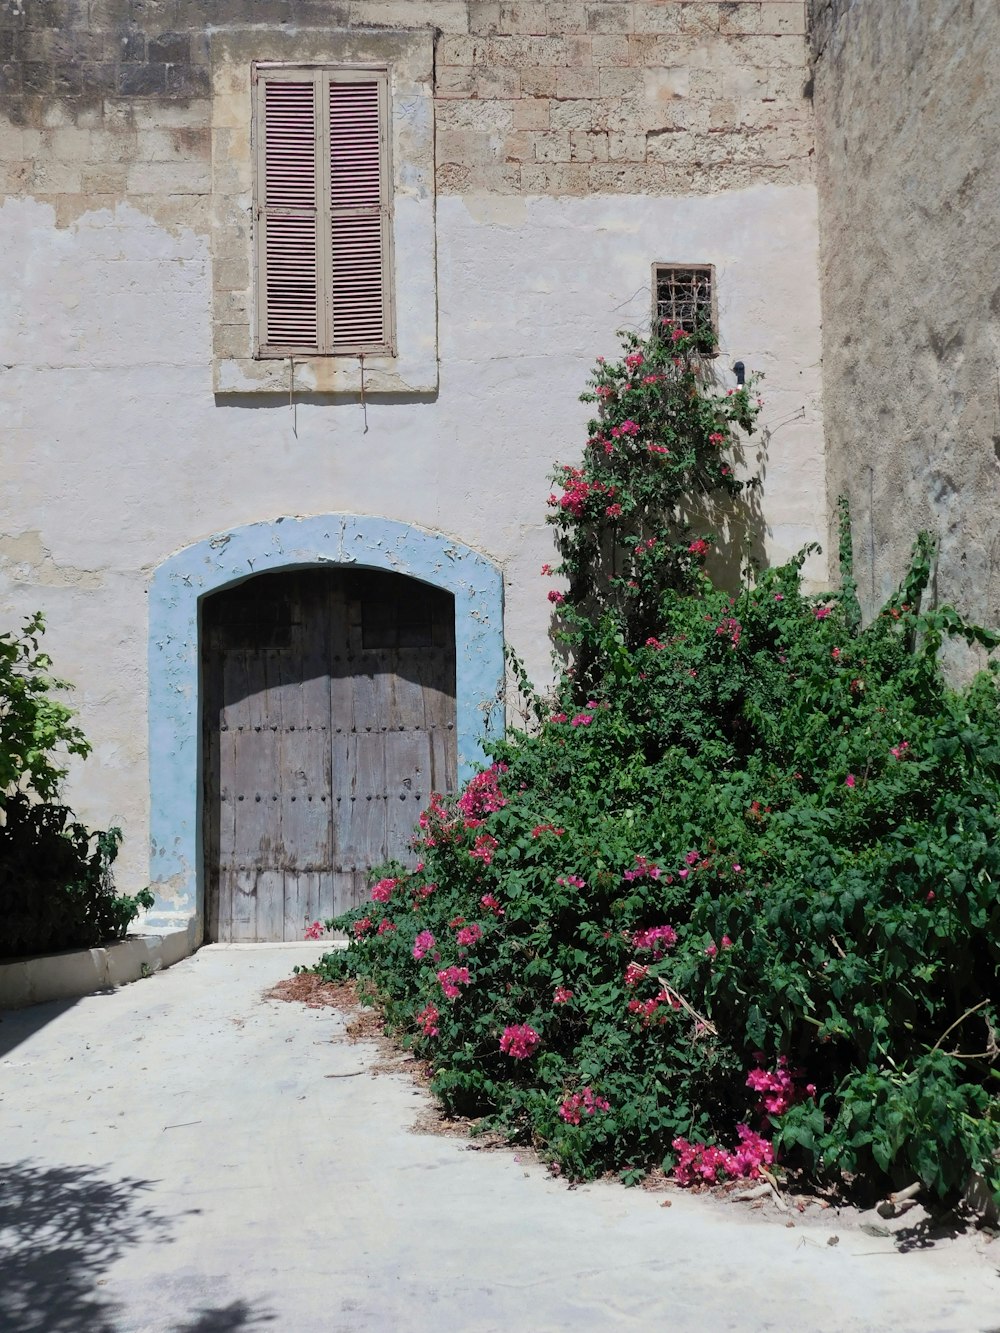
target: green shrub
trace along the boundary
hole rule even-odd
[[[73,720],[72,710],[53,695],[67,687],[49,674],[51,662],[38,646],[45,624],[37,614],[17,633],[0,634],[0,956],[18,956],[69,948],[90,947],[123,935],[142,907],[152,906],[152,895],[145,889],[134,897],[116,895],[110,870],[121,840],[119,830],[89,833],[57,799],[68,755],[87,756],[90,747]]]
[[[372,903],[332,924],[351,933],[350,949],[326,958],[320,971],[366,978],[384,1006],[388,1023],[433,1064],[433,1087],[451,1113],[483,1117],[516,1141],[529,1141],[573,1177],[615,1170],[629,1181],[662,1164],[685,1180],[757,1173],[775,1153],[782,1165],[872,1191],[918,1179],[941,1198],[955,1194],[975,1169],[1000,1191],[1000,1111],[997,1028],[1000,1023],[1000,708],[992,670],[959,688],[945,682],[936,653],[946,632],[992,647],[996,636],[964,623],[951,608],[919,611],[933,551],[921,537],[910,574],[876,620],[863,629],[852,583],[845,514],[840,591],[818,599],[802,591],[800,559],[763,573],[732,596],[666,542],[657,581],[655,635],[616,586],[596,616],[593,588],[566,594],[580,629],[570,644],[586,657],[587,692],[572,666],[534,733],[513,733],[452,806],[435,797],[421,821],[419,870],[390,872],[372,890]]]

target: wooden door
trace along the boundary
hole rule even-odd
[[[300,940],[307,923],[342,912],[366,899],[370,868],[391,857],[412,865],[415,858],[408,841],[432,791],[453,792],[456,775],[454,606],[451,595],[403,576],[371,571],[302,571],[257,576],[206,601],[202,625],[204,822],[207,938],[223,941]]]

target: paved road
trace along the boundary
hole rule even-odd
[[[470,1333],[661,1329],[671,1333],[766,1330],[971,1331],[1000,1329],[1000,1276],[979,1255],[939,1248],[899,1255],[888,1242],[845,1230],[833,1248],[826,1229],[760,1223],[738,1208],[676,1194],[668,1211],[657,1197],[605,1184],[570,1191],[511,1154],[468,1152],[463,1141],[408,1132],[423,1095],[400,1077],[327,1077],[363,1070],[372,1052],[329,1040],[343,1027],[338,1014],[261,1000],[261,991],[311,957],[302,947],[210,948],[168,971],[113,993],[4,1015],[0,1028],[0,1328],[15,1333],[230,1333],[257,1328],[298,1333]]]

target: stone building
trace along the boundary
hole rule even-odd
[[[1000,625],[1000,276],[994,226],[1000,190],[1000,6],[988,0],[811,0],[823,304],[824,419],[830,496],[849,495],[855,522],[856,567],[865,610],[875,612],[904,572],[914,536],[921,527],[935,534],[939,551],[933,594],[981,623]]]
[[[476,760],[485,726],[499,724],[504,636],[542,679],[548,666],[548,606],[538,568],[553,555],[543,507],[552,466],[579,453],[587,411],[577,400],[596,354],[614,354],[617,328],[648,328],[659,283],[711,283],[724,378],[735,360],[766,375],[765,552],[777,560],[827,532],[820,370],[820,265],[810,48],[802,0],[5,0],[0,6],[0,604],[6,624],[41,606],[58,670],[71,680],[94,754],[71,779],[70,797],[83,818],[125,829],[119,881],[157,890],[150,927],[210,938],[300,937],[305,922],[353,901],[368,863],[399,843],[433,787],[447,787]],[[831,218],[856,205],[836,135],[825,148]],[[837,116],[836,41],[871,42],[853,29],[823,45],[816,87]],[[826,265],[840,271],[842,240],[827,236]]]

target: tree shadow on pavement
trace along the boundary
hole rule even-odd
[[[254,1328],[274,1321],[277,1316],[265,1311],[253,1312],[245,1301],[237,1300],[227,1306],[216,1309],[206,1308],[194,1313],[190,1322],[177,1326],[176,1333],[237,1333],[241,1330]]]
[[[14,1010],[0,1009],[0,1057],[7,1055],[49,1023],[54,1021],[69,1010],[78,1002],[77,998],[51,1001]]]
[[[114,1333],[121,1328],[119,1304],[101,1291],[108,1269],[134,1245],[169,1243],[170,1221],[147,1205],[143,1196],[153,1182],[124,1178],[112,1179],[93,1167],[51,1167],[26,1161],[0,1165],[0,1327],[23,1333]],[[252,1314],[244,1301],[235,1301],[225,1308],[197,1310],[191,1321],[178,1327],[179,1333],[233,1333],[271,1320],[269,1313]]]

